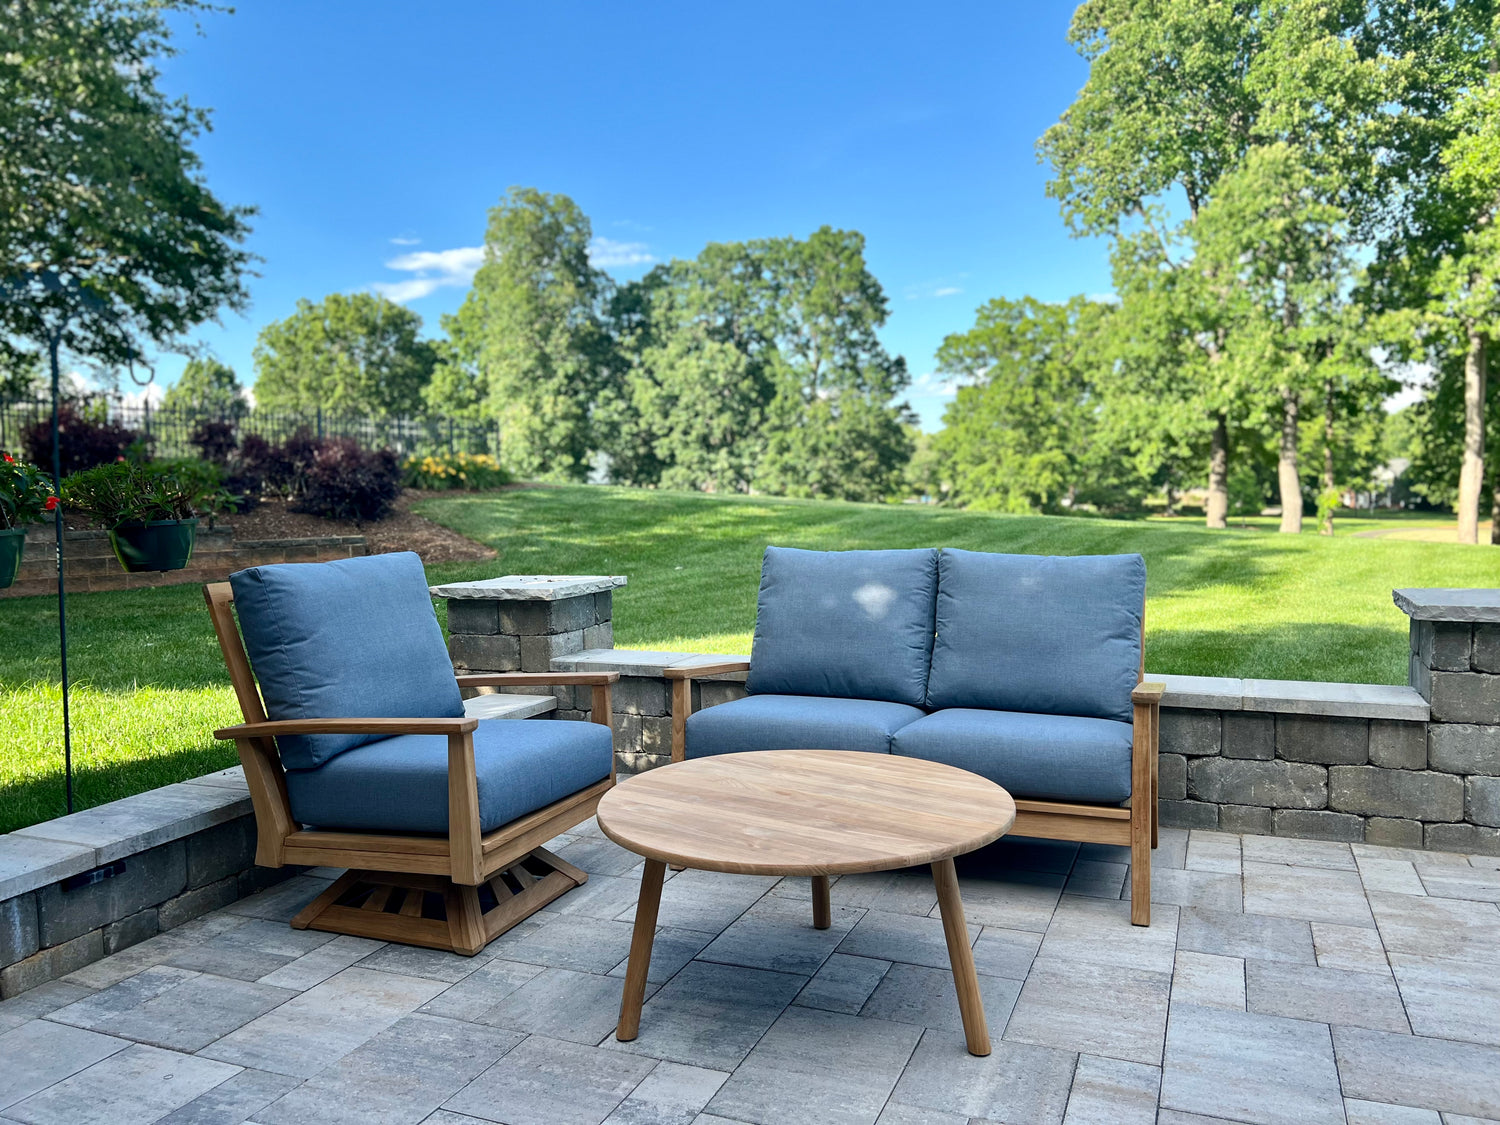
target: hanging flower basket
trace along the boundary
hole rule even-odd
[[[26,527],[0,529],[0,589],[7,588],[13,584],[18,574],[24,550]]]
[[[110,530],[109,536],[116,557],[126,572],[172,571],[186,567],[192,555],[198,519],[190,519],[124,523]]]

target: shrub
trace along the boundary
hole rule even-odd
[[[129,455],[139,461],[147,440],[138,432],[107,421],[90,418],[71,402],[59,403],[59,426],[61,469],[64,476],[118,460]],[[46,416],[22,431],[22,444],[27,460],[41,466],[51,466],[53,453],[51,419]]]
[[[350,438],[329,438],[318,442],[306,475],[306,485],[301,495],[291,506],[292,510],[337,519],[350,519],[358,522],[378,520],[388,513],[401,491],[401,470],[395,454],[391,450],[367,451]]]
[[[197,423],[189,439],[191,445],[199,449],[204,460],[222,466],[227,466],[239,447],[234,425],[228,422],[207,420]]]
[[[404,482],[407,486],[430,490],[481,490],[497,488],[509,483],[510,477],[494,458],[485,454],[472,454],[459,452],[409,457],[403,465]]]
[[[260,476],[267,491],[291,499],[302,496],[308,485],[308,475],[325,440],[314,437],[305,429],[300,429],[283,443],[276,446],[259,435],[247,435],[240,445],[240,458],[244,472]]]

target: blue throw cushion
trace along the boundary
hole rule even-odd
[[[937,577],[936,550],[816,552],[768,546],[764,557],[747,691],[753,694],[813,695],[889,701],[921,707],[926,695],[928,667],[932,648]]]
[[[935,640],[925,705],[932,710],[955,707],[1083,716],[1131,722],[1131,694],[1139,678],[1146,575],[1140,555],[1058,557],[994,554],[945,549],[940,561]]]
[[[438,735],[400,735],[346,751],[316,769],[287,771],[286,780],[292,813],[297,822],[326,830],[448,834],[448,739]],[[612,738],[608,727],[590,722],[498,719],[479,722],[474,739],[481,831],[488,832],[609,777],[612,759]]]
[[[908,705],[877,700],[781,695],[757,695],[701,710],[688,718],[686,725],[686,757],[693,758],[726,753],[775,749],[826,749],[889,753],[893,733],[922,717],[923,711]]]
[[[245,569],[230,575],[241,632],[269,719],[274,720],[346,717],[463,717],[463,703],[432,604],[422,564],[416,553],[402,552],[312,564],[278,564]],[[315,735],[277,739],[283,766],[290,769],[314,768],[346,750],[380,739],[371,735]]]
[[[1012,797],[1117,804],[1131,797],[1132,724],[1094,718],[967,709],[941,710],[903,728],[894,735],[892,753],[948,764],[983,776],[1005,788]]]

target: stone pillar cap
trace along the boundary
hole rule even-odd
[[[554,601],[591,594],[610,591],[627,583],[626,576],[550,575],[508,575],[487,580],[453,583],[430,587],[432,596],[447,599],[479,599],[513,601]]]
[[[1393,599],[1397,607],[1415,620],[1466,623],[1500,623],[1500,589],[1472,588],[1410,588],[1393,590]]]

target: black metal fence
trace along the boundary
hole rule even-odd
[[[195,430],[204,421],[228,421],[235,425],[240,436],[255,433],[276,444],[303,430],[316,436],[348,437],[368,448],[390,448],[400,455],[446,453],[489,454],[498,458],[501,449],[498,425],[435,415],[416,417],[385,417],[324,412],[299,413],[253,409],[239,415],[192,408],[169,408],[140,401],[125,402],[120,396],[101,394],[72,399],[74,409],[97,421],[108,421],[138,432],[149,444],[152,456],[162,458],[198,457],[200,452],[190,441]],[[23,433],[37,423],[50,420],[51,406],[49,399],[0,400],[0,449],[21,449]]]

